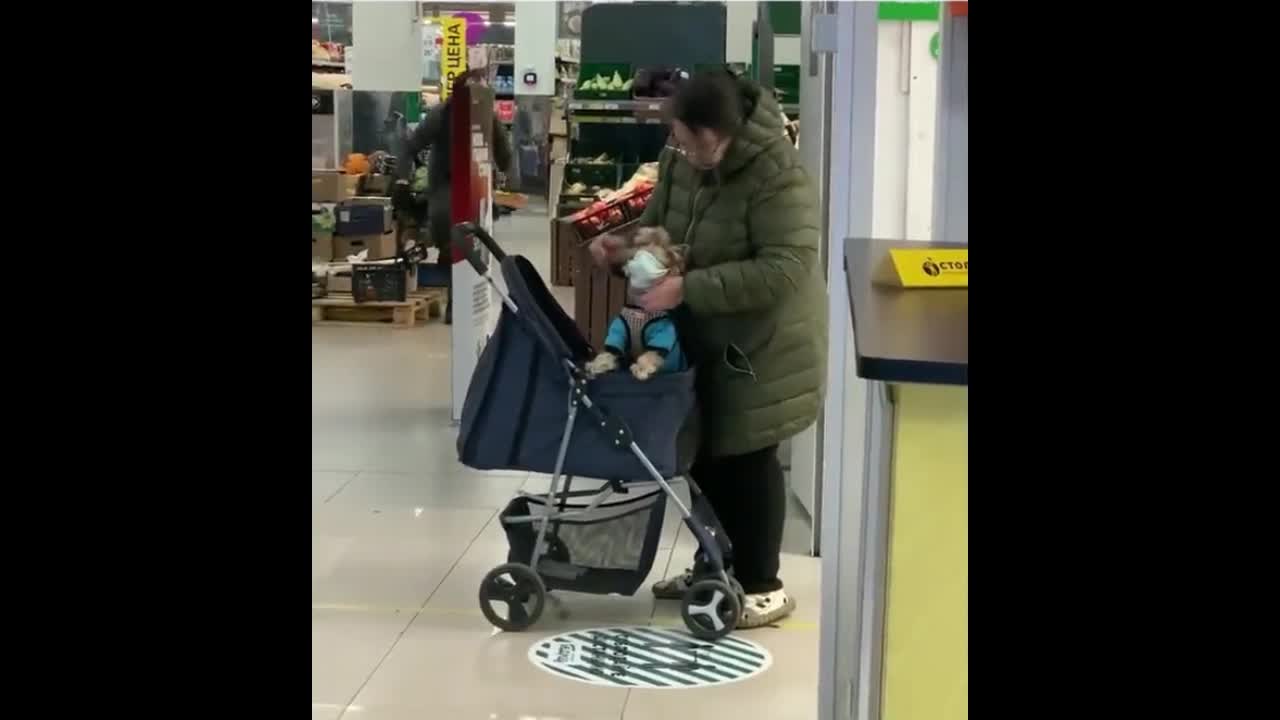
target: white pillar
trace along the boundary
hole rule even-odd
[[[828,266],[829,337],[827,399],[824,407],[821,518],[822,585],[818,720],[844,720],[863,716],[849,712],[866,683],[866,664],[861,661],[865,638],[860,636],[859,570],[857,561],[862,548],[860,514],[868,396],[868,383],[855,375],[854,346],[844,261],[844,238],[871,236],[876,136],[877,3],[840,1],[836,5],[837,45],[832,64],[829,167]]]
[[[515,95],[520,96],[529,95],[550,96],[555,94],[556,69],[555,58],[557,47],[558,17],[558,4],[553,2],[535,2],[527,1],[515,2]],[[537,83],[530,85],[524,83],[524,75],[529,72],[537,73]]]
[[[836,20],[823,14],[820,3],[805,1],[802,5],[802,26],[800,60],[800,126],[802,130],[799,145],[800,156],[820,202],[820,221],[825,241],[828,222],[829,193],[827,185],[829,117],[830,107],[830,56],[827,52],[813,53],[814,17],[818,14],[818,22],[831,25]],[[812,519],[812,551],[822,552],[820,538],[821,518],[821,441],[826,439],[824,421],[820,419],[814,426],[799,434],[791,441],[790,489]],[[824,241],[820,257],[825,269],[830,262],[840,261],[832,258]]]
[[[941,34],[938,115],[936,182],[936,199],[934,210],[933,240],[968,243],[967,213],[968,145],[967,53],[968,49],[967,16],[951,16],[944,6]]]
[[[937,21],[880,20],[878,26],[876,161],[875,203],[872,236],[882,238],[927,241],[932,239],[938,63],[929,52],[930,41],[938,30]]]
[[[796,35],[781,35],[775,34],[774,53],[774,65],[803,65],[801,56],[802,48],[801,36]]]
[[[352,79],[353,89],[364,91],[403,91],[420,89],[422,82],[422,41],[421,18],[417,2],[354,2],[352,8],[352,32],[355,57]]]
[[[750,64],[752,60],[752,43],[755,21],[757,17],[757,2],[744,1],[742,2],[732,1],[726,3],[726,28],[725,59],[727,63],[739,63]]]

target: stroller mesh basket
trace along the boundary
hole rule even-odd
[[[546,532],[546,551],[538,560],[537,570],[548,588],[587,593],[632,595],[644,582],[652,568],[663,524],[667,496],[660,488],[631,499],[595,505],[573,503],[555,504]],[[510,546],[508,558],[510,562],[529,563],[533,554],[540,522],[526,519],[548,517],[546,499],[522,495],[511,501],[499,517]]]

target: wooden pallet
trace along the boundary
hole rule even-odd
[[[368,326],[387,323],[396,328],[409,328],[426,322],[429,317],[439,317],[443,314],[444,291],[436,289],[411,292],[405,301],[373,302],[356,303],[350,294],[331,294],[325,297],[313,299],[312,322],[316,325]]]

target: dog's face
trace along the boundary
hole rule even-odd
[[[685,251],[683,247],[674,245],[667,231],[660,227],[647,227],[637,230],[634,236],[631,249],[631,253],[642,249],[647,251],[674,275],[680,275],[684,273],[685,265]]]

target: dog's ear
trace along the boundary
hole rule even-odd
[[[656,245],[666,248],[672,248],[672,241],[670,236],[664,227],[654,227],[650,229],[652,235],[651,242]]]
[[[643,247],[655,244],[657,234],[654,228],[644,227],[637,230],[633,237],[632,244],[635,247]]]
[[[678,274],[684,274],[688,250],[688,245],[672,245],[667,248],[671,258],[671,268]]]

